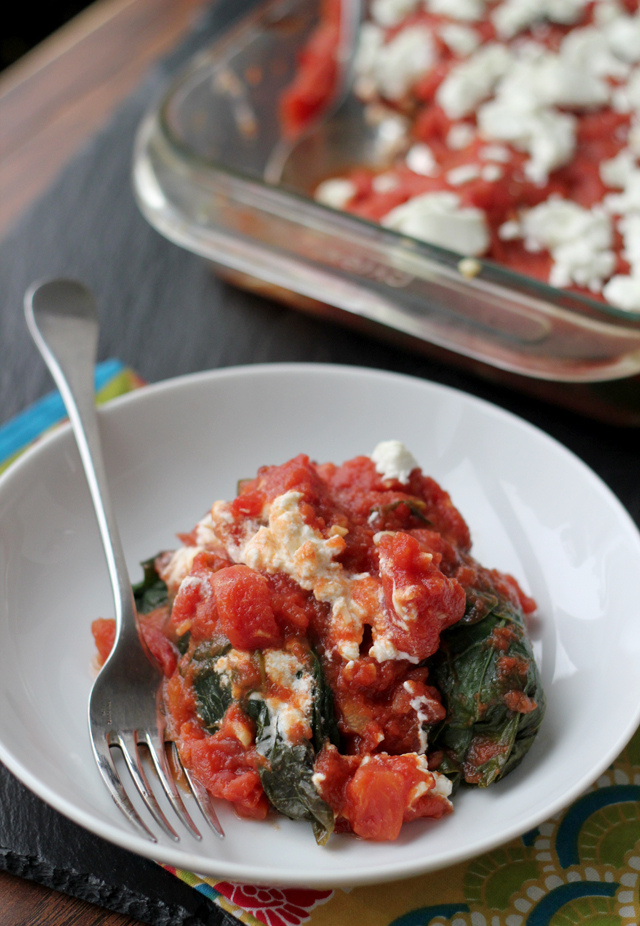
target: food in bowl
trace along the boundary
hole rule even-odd
[[[362,29],[355,65],[354,93],[366,104],[366,116],[389,140],[388,166],[382,170],[356,164],[342,175],[327,177],[313,192],[318,201],[471,258],[489,258],[515,271],[632,312],[640,312],[640,8],[637,0],[374,0]],[[321,25],[301,58],[299,74],[282,98],[283,130],[291,136],[302,130],[309,113],[318,112],[317,92],[329,72],[329,37],[337,34],[339,0],[326,0]]]
[[[242,481],[232,502],[218,501],[174,551],[164,552],[145,564],[145,579],[134,589],[144,638],[165,673],[164,698],[170,739],[175,740],[182,762],[213,796],[230,801],[240,816],[263,819],[272,811],[310,822],[320,845],[336,830],[376,841],[397,839],[404,823],[420,818],[439,818],[453,811],[452,795],[459,784],[487,787],[517,766],[535,739],[546,705],[525,622],[536,606],[512,577],[481,565],[472,557],[469,528],[449,497],[398,441],[380,443],[370,456],[358,456],[340,465],[316,464],[303,454],[281,465],[262,467],[254,479]],[[106,659],[113,640],[113,621],[99,620],[92,627],[100,655]]]

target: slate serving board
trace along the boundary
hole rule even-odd
[[[152,73],[88,147],[68,166],[45,195],[0,244],[0,420],[5,421],[51,388],[50,379],[26,332],[22,310],[23,291],[37,278],[60,275],[82,278],[96,293],[103,323],[98,358],[118,357],[151,382],[191,372],[240,364],[297,361],[345,363],[401,372],[448,384],[484,398],[513,411],[550,433],[583,458],[610,486],[640,525],[640,432],[600,424],[467,375],[441,364],[347,331],[228,286],[216,279],[203,261],[164,240],[145,223],[136,208],[130,186],[131,153],[135,131],[141,117],[173,71],[235,17],[253,4],[254,0],[219,0],[185,42]],[[225,926],[233,920],[155,864],[113,847],[68,821],[29,792],[0,765],[0,867],[157,926]]]

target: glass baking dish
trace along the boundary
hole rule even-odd
[[[151,224],[169,239],[212,262],[216,271],[235,283],[302,309],[428,353],[435,353],[453,363],[601,419],[623,425],[640,425],[640,316],[543,284],[484,260],[472,260],[316,203],[303,186],[266,181],[283,146],[278,109],[280,97],[295,73],[299,50],[318,21],[319,0],[267,0],[256,4],[234,27],[191,61],[141,123],[134,153],[134,188],[141,210]],[[351,115],[347,105],[343,119],[333,119],[333,131],[309,147],[307,184],[349,166],[356,155],[347,142]]]

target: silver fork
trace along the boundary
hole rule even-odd
[[[174,841],[180,838],[161,808],[148,779],[140,746],[144,745],[170,805],[191,834],[199,840],[203,837],[183,804],[169,765],[161,697],[161,673],[139,634],[136,609],[121,542],[109,494],[102,454],[95,403],[94,372],[99,329],[97,312],[92,295],[82,284],[69,280],[52,280],[32,285],[25,295],[25,312],[29,330],[61,393],[74,432],[98,521],[114,597],[116,626],[115,645],[92,687],[89,704],[89,730],[94,756],[102,778],[116,804],[138,831],[156,843],[158,838],[137,811],[126,790],[111,752],[113,748],[119,748],[137,792],[156,823]],[[200,810],[216,834],[223,838],[223,832],[207,791],[182,767]]]

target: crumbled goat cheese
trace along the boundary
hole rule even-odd
[[[556,23],[570,25],[579,21],[589,0],[507,0],[496,7],[492,14],[492,18],[499,36],[508,39],[527,29],[538,21],[545,19]]]
[[[433,176],[440,172],[431,148],[427,144],[417,143],[411,147],[406,156],[406,164],[413,173],[426,176]]]
[[[598,0],[595,5],[593,16],[595,25],[598,27],[604,26],[625,12],[617,0]]]
[[[635,277],[624,275],[615,275],[606,283],[603,289],[603,294],[609,303],[621,309],[632,312],[640,313],[640,277]]]
[[[447,172],[446,177],[447,181],[453,186],[459,186],[478,178],[481,172],[480,166],[476,164],[463,164]]]
[[[420,0],[372,0],[371,7],[371,15],[374,21],[383,27],[388,28],[398,25],[406,16],[415,11],[420,4]]]
[[[315,191],[314,197],[318,203],[337,209],[343,209],[353,197],[357,191],[355,185],[350,181],[346,179],[336,178],[330,178],[320,183]]]
[[[570,201],[558,198],[551,198],[545,202],[527,211],[521,219],[526,248],[531,251],[549,250],[554,262],[550,276],[551,284],[562,288],[573,283],[590,288],[593,292],[601,290],[603,281],[609,277],[615,268],[615,256],[612,250],[613,232],[611,219],[602,209],[586,209]]]
[[[511,159],[511,152],[505,146],[499,145],[487,145],[480,149],[479,154],[481,159],[489,161],[495,161],[499,163],[508,163]]]
[[[403,484],[408,483],[410,473],[420,465],[402,442],[395,440],[390,440],[379,443],[371,454],[371,459],[374,463],[377,472],[386,480],[397,480]]]
[[[505,241],[514,240],[522,236],[522,231],[520,223],[515,220],[508,220],[501,225],[498,230],[498,234],[500,239]]]
[[[476,30],[471,27],[457,23],[445,23],[439,29],[439,35],[442,40],[448,47],[452,53],[460,57],[468,56],[476,50],[480,43],[480,38]]]
[[[418,658],[398,650],[390,640],[381,634],[378,634],[368,652],[369,656],[378,662],[382,662],[394,660],[404,660],[416,664],[419,662]]]
[[[623,15],[618,16],[604,27],[607,40],[611,49],[618,58],[630,63],[640,63],[640,12],[633,16]]]
[[[615,88],[612,92],[612,108],[616,111],[622,113],[632,113],[640,110],[640,68],[635,68],[631,73],[625,83]]]
[[[504,172],[502,168],[496,164],[490,164],[483,167],[480,174],[482,179],[488,182],[495,182],[502,178]]]
[[[404,97],[418,79],[435,64],[437,55],[431,30],[427,26],[417,25],[403,29],[393,38],[378,50],[371,75],[376,88],[383,97],[391,101],[399,101]]]
[[[469,146],[473,141],[475,137],[475,127],[468,123],[460,122],[452,125],[447,136],[446,141],[447,147],[453,150],[461,150]]]
[[[640,213],[630,213],[620,218],[618,222],[618,228],[623,237],[624,247],[622,255],[628,262],[631,267],[632,276],[640,277]]]
[[[637,156],[630,150],[626,148],[620,151],[614,158],[600,163],[599,168],[600,177],[606,186],[617,189],[624,189],[629,178],[633,172],[637,167]]]
[[[513,62],[497,85],[494,98],[480,107],[477,114],[479,128],[483,137],[489,140],[507,142],[530,155],[530,159],[525,166],[526,175],[535,183],[545,184],[550,172],[568,162],[573,156],[575,149],[576,118],[572,114],[561,112],[548,105],[548,100],[540,93],[537,85],[539,60],[525,60]]]
[[[372,186],[373,190],[379,193],[386,193],[396,189],[399,185],[398,177],[392,173],[384,173],[374,177],[372,181]]]
[[[416,755],[415,760],[417,769],[425,774],[425,780],[419,781],[412,789],[409,795],[409,806],[413,806],[425,793],[430,793],[448,800],[453,787],[452,782],[443,774],[428,768],[428,762],[426,756],[422,755]]]
[[[473,113],[478,104],[490,96],[499,80],[508,70],[513,62],[513,54],[504,46],[497,43],[488,43],[475,52],[467,61],[462,62],[451,69],[436,91],[436,100],[450,119],[459,119]]]
[[[584,70],[588,70],[594,75],[600,77],[610,77],[620,80],[625,79],[629,73],[629,65],[618,58],[612,51],[606,36],[602,29],[591,26],[587,26],[570,31],[562,40],[559,52],[563,59]]]
[[[426,242],[456,251],[471,256],[479,256],[485,253],[489,245],[490,237],[485,213],[479,208],[462,206],[459,196],[452,192],[443,191],[422,194],[411,199],[392,210],[382,220],[383,225]]]
[[[484,0],[425,0],[425,5],[429,11],[434,14],[447,16],[453,19],[467,21],[478,21],[483,18],[485,11],[485,5]]]
[[[640,169],[635,169],[629,173],[626,179],[623,192],[619,194],[610,194],[605,197],[604,201],[604,205],[607,210],[613,214],[622,215],[629,213],[640,211]]]

